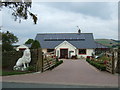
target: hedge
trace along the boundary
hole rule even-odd
[[[99,63],[97,63],[93,61],[91,61],[91,60],[87,58],[86,61],[97,68],[98,69],[102,71],[105,71],[106,70],[106,66],[103,65]]]
[[[63,60],[59,60],[61,61],[57,61],[55,65],[48,69],[50,69],[51,70],[63,63]]]

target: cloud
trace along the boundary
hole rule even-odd
[[[0,11],[0,26],[2,26],[2,11]]]
[[[74,12],[77,13],[81,13],[86,15],[98,17],[102,19],[110,19],[111,18],[111,14],[113,11],[112,11],[113,9],[113,7],[115,11],[116,6],[117,8],[116,3],[111,2],[107,3],[109,2],[80,2],[82,3],[74,2],[67,2],[61,3],[63,2],[58,3],[60,2],[56,2],[54,3],[44,3],[44,5],[56,8],[61,10]]]
[[[117,39],[118,36],[117,33],[118,28],[117,23],[118,20],[117,15],[116,3],[83,3],[79,2],[81,3],[32,3],[32,7],[30,10],[36,14],[37,14],[38,20],[38,21],[37,25],[34,25],[31,17],[27,21],[23,20],[22,21],[21,23],[17,22],[14,21],[10,13],[11,11],[4,9],[3,14],[3,27],[9,30],[17,35],[19,39],[20,40],[18,44],[20,44],[24,43],[27,39],[32,38],[34,39],[37,33],[42,33],[63,32],[67,33],[68,32],[77,32],[77,27],[75,26],[79,26],[83,33],[93,33],[95,38],[108,38]]]

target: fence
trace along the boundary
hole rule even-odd
[[[49,69],[55,65],[56,64],[56,60],[54,52],[50,52],[50,53],[43,54],[43,71],[45,71]]]
[[[54,55],[55,57],[54,52],[50,53],[42,54],[42,49],[32,49],[30,50],[31,52],[31,59],[30,66],[31,66],[35,67],[35,71],[39,71],[43,72],[49,69],[56,64],[56,57],[55,59]],[[22,58],[23,52],[24,51],[13,51],[9,52],[3,52],[2,55],[2,67],[3,69],[7,69],[12,70],[17,61],[21,56]]]
[[[106,54],[110,56],[111,60],[110,59],[106,66],[106,70],[111,73],[114,74],[115,73],[117,69],[118,57],[118,51],[116,50],[112,50],[111,52],[107,53]]]
[[[106,66],[106,70],[111,73],[113,73],[112,64],[112,62],[108,62]]]

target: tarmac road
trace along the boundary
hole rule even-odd
[[[113,88],[115,87],[110,87],[96,86],[86,86],[84,85],[85,86],[79,85],[69,85],[55,84],[39,84],[35,83],[37,84],[33,83],[21,83],[7,82],[3,82],[2,84],[2,88]]]

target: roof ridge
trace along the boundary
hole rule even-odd
[[[78,33],[37,33],[40,34],[80,34]],[[82,34],[94,34],[92,33],[79,33]]]

